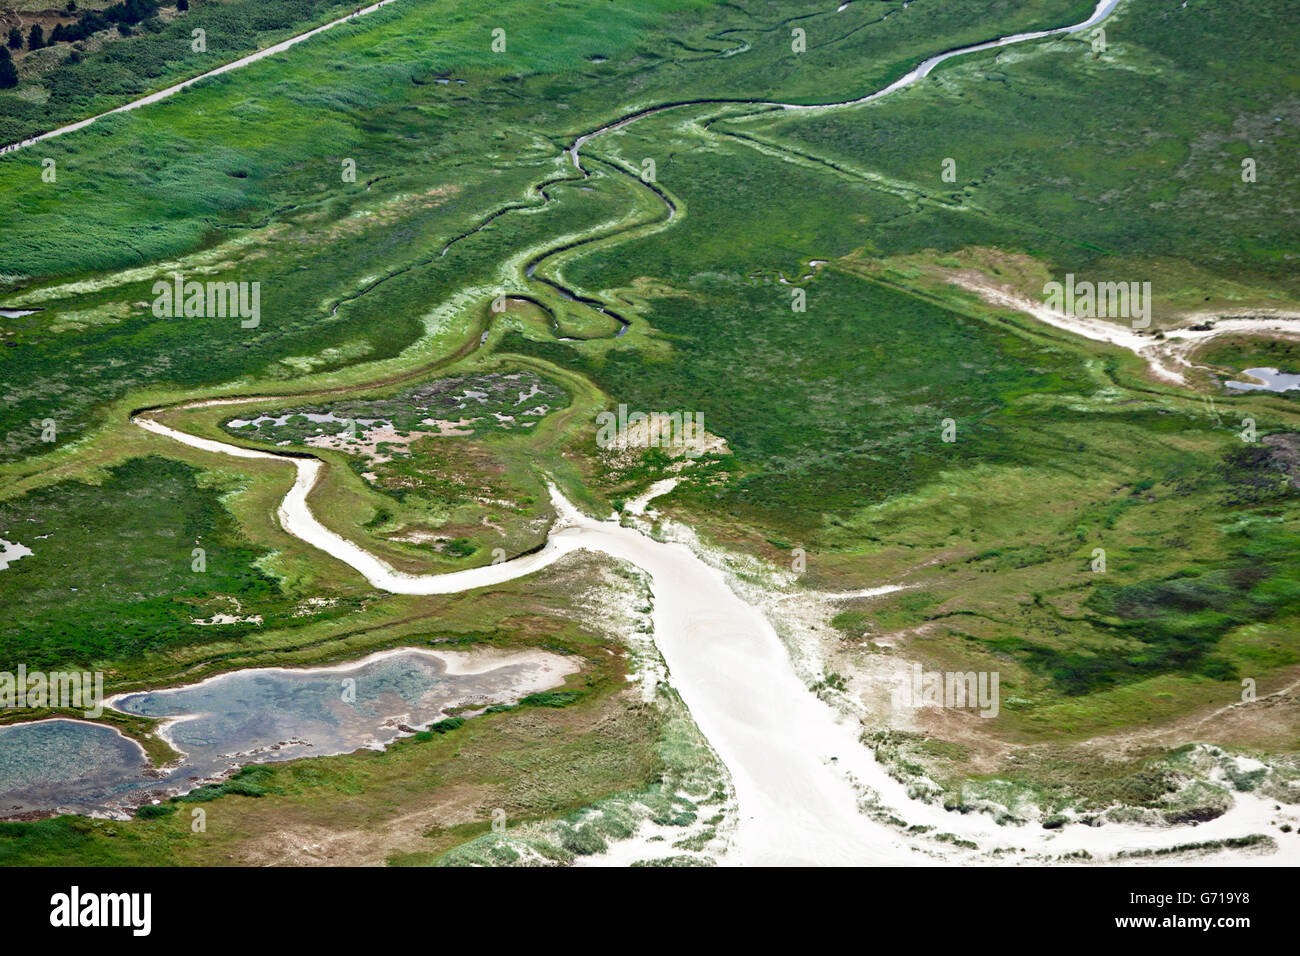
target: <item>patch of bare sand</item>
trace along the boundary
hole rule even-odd
[[[392,460],[392,455],[381,451],[379,447],[383,443],[389,446],[389,450],[409,454],[411,444],[425,433],[413,432],[403,435],[392,426],[387,424],[360,430],[354,438],[346,433],[310,436],[304,439],[304,444],[312,447],[336,450],[364,456],[370,464],[382,464]]]
[[[1009,284],[996,282],[976,269],[940,270],[948,281],[978,295],[988,304],[1027,314],[1048,325],[1091,339],[1127,349],[1145,360],[1152,375],[1160,381],[1181,386],[1191,385],[1187,375],[1199,367],[1190,360],[1191,353],[1210,339],[1228,334],[1273,335],[1300,339],[1300,312],[1271,309],[1254,309],[1235,312],[1192,313],[1182,318],[1183,325],[1163,328],[1152,334],[1104,319],[1073,316],[1053,309],[1024,295]]]

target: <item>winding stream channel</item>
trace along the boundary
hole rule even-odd
[[[132,419],[139,428],[202,451],[239,458],[280,460],[296,469],[296,480],[277,510],[283,530],[355,569],[377,588],[400,594],[449,594],[494,585],[529,575],[582,548],[640,566],[652,579],[654,640],[668,668],[670,681],[731,777],[738,817],[722,862],[776,864],[942,863],[968,851],[903,832],[918,825],[977,844],[981,853],[1003,849],[1009,862],[1084,852],[1104,861],[1120,850],[1151,850],[1273,832],[1273,803],[1248,793],[1234,795],[1232,808],[1217,818],[1193,827],[1148,827],[1135,824],[1073,825],[1051,831],[1032,825],[1006,828],[983,813],[958,814],[912,798],[859,741],[859,726],[818,699],[797,677],[789,652],[764,614],[733,591],[724,573],[687,545],[660,541],[615,520],[598,520],[582,513],[552,487],[556,521],[542,550],[507,562],[444,574],[407,574],[326,527],[313,514],[308,501],[326,466],[320,459],[282,455],[191,435],[163,424],[143,413]],[[793,110],[833,109],[867,103],[922,80],[943,61],[962,54],[1089,29],[1111,14],[1120,0],[1102,0],[1088,19],[1072,26],[1005,37],[933,56],[885,88],[853,100],[824,105],[757,104]],[[576,139],[568,150],[573,166],[583,173],[579,150],[594,138],[655,112],[687,104],[677,103],[641,110]],[[1286,841],[1276,854],[1247,857],[1243,862],[1300,863],[1296,841]],[[243,398],[187,405],[248,404],[267,399]]]

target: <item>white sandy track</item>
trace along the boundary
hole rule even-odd
[[[307,503],[307,497],[319,478],[324,463],[314,458],[290,458],[186,434],[145,417],[138,417],[133,421],[142,428],[202,450],[239,457],[290,462],[297,468],[296,480],[278,510],[279,521],[288,533],[344,562],[358,571],[372,584],[393,593],[418,595],[445,594],[498,584],[545,568],[560,557],[578,547],[574,533],[560,530],[553,534],[541,551],[507,562],[439,575],[412,575],[397,570],[381,559],[332,531],[316,519]]]
[[[1129,350],[1147,362],[1154,377],[1170,384],[1185,386],[1189,384],[1186,373],[1196,367],[1187,356],[1196,348],[1211,338],[1231,334],[1267,334],[1300,337],[1300,316],[1268,309],[1253,310],[1241,315],[1210,314],[1193,316],[1188,319],[1191,325],[1214,324],[1209,328],[1176,327],[1161,329],[1164,339],[1157,339],[1151,334],[1142,334],[1120,323],[1097,318],[1078,317],[1051,308],[1046,304],[992,283],[980,274],[968,270],[948,277],[953,283],[977,294],[991,305],[1024,313],[1046,324],[1091,340],[1111,344]]]
[[[305,32],[181,82],[149,94],[106,112],[72,123],[7,146],[0,147],[0,155],[58,136],[87,127],[103,117],[136,109],[169,97],[205,79],[240,68],[286,50],[318,34],[355,18],[376,11],[396,0],[380,0],[350,14]]]
[[[764,616],[733,593],[721,575],[683,545],[658,543],[635,530],[584,516],[553,488],[552,497],[559,519],[543,551],[506,562],[446,574],[414,575],[403,573],[319,523],[305,501],[324,464],[317,459],[289,458],[186,434],[145,417],[135,418],[137,426],[201,450],[238,457],[287,461],[297,466],[297,479],[277,512],[284,530],[355,568],[375,587],[402,594],[446,594],[492,585],[529,575],[579,547],[604,553],[640,566],[653,577],[655,640],[678,691],[700,729],[731,773],[741,815],[736,841],[735,862],[816,864],[905,861],[910,854],[893,832],[859,814],[852,785],[832,764],[832,756],[851,762],[855,751],[882,777],[857,740],[854,729],[842,723],[798,681],[783,645]]]
[[[1274,831],[1271,803],[1248,794],[1239,794],[1228,813],[1195,829],[1110,824],[1100,828],[1076,826],[1057,831],[999,827],[988,815],[950,813],[937,806],[914,801],[858,741],[858,727],[821,702],[799,681],[787,651],[766,616],[735,594],[722,574],[683,544],[658,542],[635,529],[585,516],[552,488],[558,520],[543,551],[510,561],[447,574],[414,575],[396,571],[380,559],[323,526],[311,513],[306,499],[324,464],[318,460],[286,457],[190,435],[138,416],[139,427],[201,450],[243,458],[274,459],[293,464],[299,474],[278,513],[285,530],[356,569],[378,588],[405,594],[451,593],[497,584],[533,573],[572,551],[586,548],[635,564],[652,576],[654,638],[675,687],[699,728],[730,773],[736,793],[739,819],[727,864],[894,864],[939,862],[946,850],[929,843],[929,855],[919,855],[917,842],[860,812],[853,781],[871,790],[895,816],[970,840],[985,850],[1006,847],[1053,855],[1083,849],[1103,858],[1120,849],[1155,848]],[[1283,852],[1251,861],[1300,863],[1300,839],[1282,841]]]

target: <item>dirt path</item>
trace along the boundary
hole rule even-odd
[[[0,155],[61,135],[87,127],[103,117],[135,109],[167,98],[193,85],[201,80],[240,68],[290,48],[324,31],[382,8],[396,0],[381,0],[346,16],[327,23],[204,73],[145,96],[113,109],[7,146],[0,147]]]

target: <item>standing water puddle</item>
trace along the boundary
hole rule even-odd
[[[1225,382],[1225,387],[1237,390],[1263,390],[1279,392],[1296,389],[1300,389],[1300,374],[1292,374],[1280,372],[1278,368],[1261,367],[1244,369],[1243,373],[1260,381],[1253,383],[1230,381]]]
[[[297,670],[274,668],[237,671],[185,687],[119,696],[108,702],[116,710],[165,720],[159,733],[185,756],[162,774],[150,769],[141,747],[107,727],[87,722],[58,719],[0,728],[0,816],[53,808],[85,813],[119,809],[142,802],[154,791],[183,792],[242,765],[351,752],[363,748],[381,749],[409,729],[424,727],[445,717],[450,708],[478,709],[496,703],[515,702],[526,695],[557,686],[578,666],[563,656],[541,652],[435,652],[403,648],[337,667]]]

